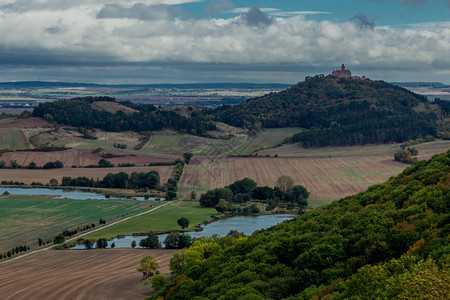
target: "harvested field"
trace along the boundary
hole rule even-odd
[[[118,113],[116,112],[121,111],[127,114],[139,113],[137,112],[140,112],[136,110],[125,106],[120,104],[116,102],[106,101],[98,101],[91,103],[91,107],[96,110],[109,112],[113,114]]]
[[[0,299],[7,300],[14,299],[78,299],[82,300],[87,299],[136,299],[140,300],[150,296],[149,292],[141,288],[138,284],[143,276],[135,270],[139,265],[141,258],[150,254],[158,260],[161,273],[165,274],[169,273],[169,262],[176,250],[115,249],[109,249],[101,250],[97,249],[86,251],[82,250],[74,251],[43,251],[18,260],[0,264]]]
[[[64,166],[69,167],[74,165],[78,167],[80,166],[97,165],[99,161],[102,157],[97,154],[93,154],[91,150],[87,149],[70,149],[63,151],[42,152],[32,151],[22,151],[8,152],[4,153],[0,156],[0,160],[7,162],[14,160],[21,166],[27,166],[31,162],[35,162],[38,167],[42,167],[45,163],[58,160],[63,162]],[[123,163],[133,163],[137,165],[149,164],[149,163],[172,162],[178,157],[167,155],[156,155],[116,149],[103,150],[103,153],[108,152],[116,155],[120,155],[120,157],[106,159],[116,165]]]
[[[409,165],[393,161],[392,155],[379,155],[375,156],[328,158],[267,158],[263,157],[247,158],[223,158],[215,159],[194,157],[186,167],[180,182],[182,198],[189,199],[189,194],[192,189],[196,190],[198,194],[205,192],[210,189],[225,186],[237,180],[247,177],[256,180],[259,185],[274,186],[276,179],[282,175],[292,176],[296,184],[304,185],[311,193],[309,206],[316,207],[344,197],[355,194],[364,190],[371,185],[383,182],[392,176],[396,175]]]
[[[21,129],[25,128],[46,127],[53,127],[53,125],[47,121],[43,119],[39,118],[30,118],[26,119],[18,119],[13,121],[0,123],[0,128],[21,128]]]
[[[22,182],[26,184],[30,184],[33,182],[40,182],[44,184],[48,183],[50,179],[54,178],[61,182],[62,177],[67,176],[74,178],[78,177],[99,178],[101,179],[109,173],[114,173],[125,172],[129,174],[133,172],[149,172],[153,170],[157,171],[160,176],[160,182],[164,183],[171,177],[174,166],[165,166],[147,167],[141,166],[143,167],[125,167],[103,168],[72,168],[50,169],[45,170],[41,169],[30,170],[28,169],[0,169],[0,180],[10,180]]]

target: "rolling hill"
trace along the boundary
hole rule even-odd
[[[287,127],[302,127],[310,130],[293,136],[291,142],[300,142],[305,146],[353,145],[357,144],[401,142],[419,135],[437,135],[436,124],[437,114],[430,109],[417,110],[429,101],[424,97],[413,93],[403,88],[381,81],[374,81],[367,79],[345,78],[318,75],[314,77],[310,77],[286,90],[250,100],[247,103],[230,107],[223,107],[216,110],[207,112],[207,116],[213,116],[214,120],[221,121],[234,126],[252,129]]]

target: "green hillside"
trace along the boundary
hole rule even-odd
[[[223,107],[208,113],[218,120],[234,126],[245,127],[251,129],[289,127],[300,127],[312,130],[294,135],[292,142],[300,142],[305,146],[354,145],[356,144],[401,142],[419,135],[436,135],[436,114],[431,110],[423,109],[419,110],[413,109],[428,102],[426,98],[382,81],[374,81],[366,79],[341,78],[330,76],[316,76],[310,77],[286,90],[278,93],[272,93],[265,96],[253,99],[244,104],[228,107]]]
[[[171,262],[171,267],[177,277],[151,299],[308,299],[315,297],[326,299],[447,299],[450,295],[450,238],[450,151],[434,156],[431,160],[419,162],[385,183],[373,186],[364,192],[341,200],[274,227],[259,231],[248,237],[232,237],[199,239],[181,255],[175,255]]]

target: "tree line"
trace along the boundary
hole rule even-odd
[[[216,130],[214,123],[196,118],[187,118],[172,111],[159,109],[152,105],[137,105],[130,102],[119,102],[120,104],[138,111],[134,113],[127,114],[120,110],[115,113],[93,109],[91,103],[98,101],[106,101],[115,102],[115,99],[110,97],[84,97],[82,98],[75,98],[68,100],[60,100],[51,102],[41,103],[33,111],[33,116],[44,118],[62,124],[85,128],[84,134],[88,134],[89,129],[96,128],[116,132],[129,130],[138,132],[155,131],[170,128],[182,132],[194,133],[200,135],[204,134],[209,130]]]

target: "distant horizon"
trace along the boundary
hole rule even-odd
[[[329,74],[343,63],[356,75],[389,82],[413,82],[424,81],[450,83],[450,0],[325,0],[321,1],[219,0],[116,0],[112,3],[108,0],[59,1],[51,0],[29,1],[19,0],[0,0],[0,81],[49,81],[118,84],[225,82],[246,82],[259,83],[276,82],[287,84],[298,82],[313,74]]]

